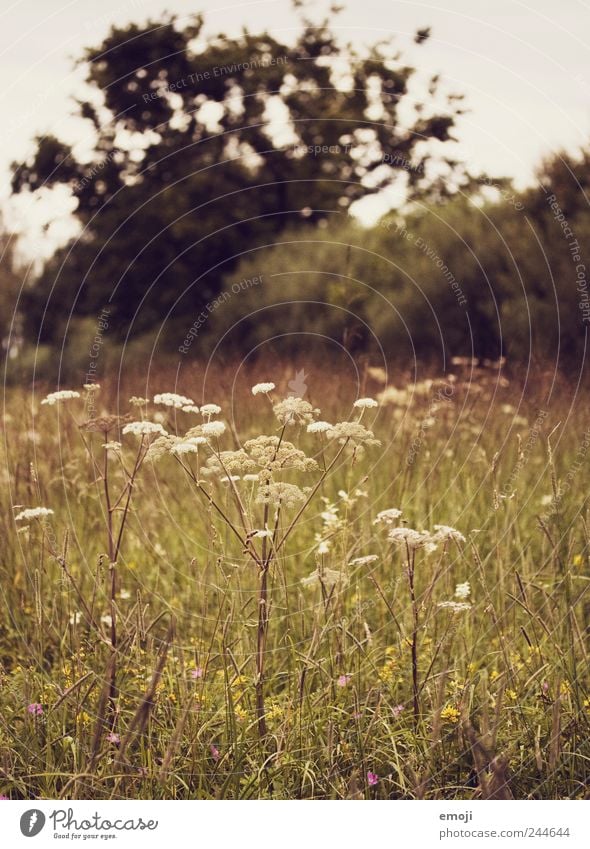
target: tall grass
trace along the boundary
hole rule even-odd
[[[382,444],[361,446],[351,437],[339,440],[278,419],[267,396],[250,394],[257,380],[275,380],[274,402],[287,395],[290,374],[278,363],[272,373],[240,374],[236,390],[227,372],[215,375],[204,394],[201,374],[180,388],[165,374],[150,375],[150,386],[104,383],[92,407],[84,397],[47,407],[32,393],[14,389],[5,398],[0,559],[3,617],[0,632],[0,793],[11,798],[578,798],[587,792],[589,748],[587,455],[590,439],[582,397],[537,377],[532,381],[458,364],[452,376],[422,380],[365,369],[360,389],[344,378],[312,372],[305,398],[328,422],[357,421],[361,411],[352,405],[358,394],[380,397],[380,407],[362,411],[362,422]],[[128,397],[172,390],[220,406],[227,431],[186,453],[171,453],[156,436],[122,432],[131,419],[157,421],[171,434],[202,436],[202,416],[157,404],[129,408]],[[234,451],[262,434],[276,438],[268,462],[272,467],[288,442],[316,462],[272,473],[272,481],[289,481],[303,493],[289,504],[259,497],[265,482],[245,479]],[[40,505],[54,511],[49,517],[14,523],[15,514]],[[398,528],[426,531],[422,544]],[[101,446],[120,440],[121,452]]]

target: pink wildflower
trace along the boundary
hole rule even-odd
[[[346,687],[351,679],[351,675],[347,674],[343,674],[338,677],[337,682],[337,686],[342,688]]]
[[[117,745],[120,744],[120,736],[114,732],[110,732],[107,736],[107,739],[109,742]]]
[[[404,706],[403,704],[399,704],[392,708],[392,712],[394,716],[394,717],[398,717],[402,712],[404,710]]]
[[[212,745],[210,745],[210,749],[211,755],[214,760],[214,761],[218,761],[220,756],[219,750],[218,750],[216,746]]]
[[[35,716],[39,716],[43,714],[43,706],[39,703],[32,703],[27,706],[28,713]]]
[[[193,679],[199,679],[203,677],[203,669],[200,667],[196,667],[196,668],[192,670],[190,674]]]
[[[374,786],[378,783],[379,779],[378,775],[368,770],[367,775],[367,780],[368,784],[370,787]]]

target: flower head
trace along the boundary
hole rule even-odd
[[[333,425],[328,422],[324,421],[315,421],[308,424],[307,428],[307,432],[312,433],[326,433],[333,429]]]
[[[224,433],[226,429],[226,425],[221,421],[208,421],[202,425],[202,432],[203,436],[211,438],[212,437],[219,437]],[[204,410],[201,408],[201,412]]]
[[[177,454],[197,453],[199,445],[206,444],[207,441],[205,437],[201,436],[196,436],[194,437],[190,437],[186,439],[182,439],[174,443],[170,449],[172,453]]]
[[[96,383],[84,383],[83,387],[88,393],[92,393],[97,392],[100,390],[100,384]]]
[[[466,541],[464,535],[454,528],[444,525],[434,525],[435,534],[436,538],[442,541],[453,541],[459,543],[465,543]]]
[[[381,444],[374,436],[373,432],[358,422],[342,422],[335,424],[327,433],[329,439],[337,439],[341,442],[350,441],[354,446],[367,445],[377,446]]]
[[[353,566],[360,566],[367,565],[371,563],[375,562],[379,559],[377,555],[366,555],[366,556],[354,558],[354,559],[350,561],[348,565]]]
[[[315,414],[319,412],[308,402],[298,397],[289,397],[273,405],[273,411],[281,424],[289,425],[297,423],[304,424],[312,422]]]
[[[200,408],[197,406],[193,404],[189,404],[182,407],[182,411],[188,413],[192,413],[197,414],[200,412]]]
[[[130,434],[138,436],[145,436],[157,434],[163,436],[167,436],[167,433],[164,429],[161,424],[147,421],[135,421],[125,425],[122,431],[123,435]]]
[[[368,398],[361,398],[356,400],[353,405],[356,408],[365,409],[370,408],[374,408],[378,407],[378,403],[375,399],[367,397]]]
[[[379,779],[378,775],[372,771],[368,771],[367,774],[367,782],[369,786],[370,787],[374,786],[378,783]]]
[[[32,703],[27,706],[27,712],[34,716],[39,716],[44,713],[43,706],[39,703]]]
[[[25,509],[15,516],[15,521],[26,521],[37,518],[41,519],[53,515],[54,511],[51,509],[43,507],[38,507],[34,508],[29,508]]]
[[[200,411],[204,418],[209,418],[214,415],[218,415],[221,411],[221,407],[215,404],[206,404],[201,406]]]
[[[192,405],[195,403],[191,399],[181,395],[173,393],[163,393],[159,394],[156,394],[153,399],[154,403],[157,404],[176,408],[177,409],[181,409],[186,406]]]
[[[454,594],[456,598],[463,600],[468,599],[471,593],[471,589],[470,582],[466,581],[466,582],[457,584]]]
[[[343,674],[338,677],[336,682],[338,687],[343,688],[345,688],[348,684],[351,679],[352,676],[349,674]]]
[[[120,737],[117,733],[113,732],[110,732],[107,736],[107,741],[115,745],[119,745],[120,743]]]
[[[419,531],[405,527],[395,527],[389,533],[389,539],[395,544],[400,547],[404,547],[412,551],[419,549],[424,549],[429,553],[436,549],[436,544],[431,534],[426,531]]]
[[[80,392],[69,390],[61,390],[48,394],[41,402],[42,405],[50,405],[52,406],[61,401],[72,399],[80,397]]]
[[[253,395],[263,394],[267,394],[277,388],[273,382],[262,382],[257,384],[252,387],[251,391]]]
[[[262,504],[270,504],[277,507],[281,506],[292,508],[304,502],[306,498],[305,492],[297,485],[284,482],[267,482],[259,487],[255,502]]]
[[[401,510],[397,508],[390,508],[379,512],[373,522],[373,524],[384,524],[389,526],[393,524],[402,514]]]

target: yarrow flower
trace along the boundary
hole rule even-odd
[[[470,582],[466,581],[466,582],[457,584],[454,594],[456,598],[463,600],[468,599],[471,593],[471,589]]]
[[[267,394],[277,388],[273,382],[262,382],[257,384],[252,387],[251,391],[253,395],[263,394]]]
[[[188,413],[192,413],[197,414],[200,412],[200,408],[197,406],[193,404],[189,404],[182,407],[182,411]]]
[[[50,405],[52,406],[61,401],[80,397],[80,392],[69,390],[61,390],[48,394],[41,402],[42,405]]]
[[[125,425],[122,431],[123,435],[130,434],[138,436],[142,436],[158,434],[162,436],[167,436],[167,433],[160,423],[146,421],[136,421]]]
[[[375,562],[379,559],[377,555],[368,555],[361,557],[355,558],[350,561],[348,565],[353,566],[358,566],[367,565],[371,563]]]
[[[27,706],[27,712],[34,716],[39,716],[44,713],[43,706],[39,703],[32,703]]]
[[[122,450],[122,444],[117,441],[110,441],[101,445],[105,450],[110,451],[117,453]]]
[[[34,508],[29,508],[25,509],[15,516],[15,521],[26,521],[37,518],[41,519],[53,515],[54,511],[51,509],[43,507],[38,507]]]
[[[434,525],[435,535],[437,538],[443,541],[453,541],[457,543],[465,543],[466,540],[464,535],[454,528],[444,525]]]
[[[84,391],[85,390],[90,393],[97,392],[100,388],[100,384],[96,383],[87,383],[83,384]]]
[[[356,400],[353,405],[356,408],[364,409],[371,408],[375,408],[379,406],[377,401],[375,399],[367,397],[368,398],[361,398]]]
[[[203,424],[202,427],[202,434],[207,437],[219,437],[225,432],[226,428],[224,422],[218,421],[211,421]],[[201,408],[201,412],[203,412],[203,408]]]
[[[218,415],[221,411],[221,407],[215,404],[206,404],[200,407],[200,411],[203,417],[209,418],[214,415]]]
[[[301,398],[295,397],[289,397],[273,405],[273,411],[279,421],[283,424],[288,425],[298,423],[304,424],[312,422],[315,414],[320,410],[314,409],[311,404]]]
[[[186,406],[194,404],[193,400],[181,395],[173,393],[162,393],[160,394],[156,394],[153,399],[154,403],[157,404],[181,409]]]
[[[428,554],[436,549],[436,545],[431,534],[426,531],[419,531],[405,527],[395,527],[389,533],[389,540],[400,547],[405,547],[411,551],[419,549],[424,549]]]
[[[318,466],[315,460],[306,456],[304,452],[297,448],[289,441],[281,440],[276,436],[262,436],[246,441],[244,448],[255,465],[269,472],[288,468],[300,471],[316,471]]]
[[[379,512],[373,522],[373,524],[382,524],[391,525],[402,515],[402,511],[397,508],[390,508]]]
[[[358,422],[341,422],[335,424],[327,433],[329,439],[338,439],[340,443],[350,441],[354,446],[367,445],[377,446],[381,444],[374,436],[373,432]]]
[[[206,444],[207,441],[205,437],[200,436],[197,436],[186,439],[182,439],[172,445],[170,449],[172,453],[177,454],[197,453],[199,445]]]
[[[328,422],[324,421],[316,421],[309,424],[308,423],[307,430],[308,433],[326,433],[333,429],[333,425]]]
[[[132,396],[129,400],[130,406],[137,407],[145,406],[149,404],[149,399],[136,396]]]
[[[304,491],[296,485],[284,482],[269,482],[262,485],[259,489],[256,498],[256,503],[263,504],[268,504],[292,508],[305,501],[306,495]]]

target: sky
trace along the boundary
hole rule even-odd
[[[460,141],[457,152],[475,171],[482,170],[493,176],[512,176],[520,187],[534,181],[534,169],[542,157],[562,147],[575,150],[590,138],[590,2],[575,0],[521,2],[517,0],[449,0],[442,3],[423,3],[412,0],[339,0],[344,9],[333,24],[343,38],[361,46],[394,34],[400,47],[423,76],[439,73],[449,89],[465,94],[468,110],[455,131]],[[166,9],[182,18],[203,11],[207,33],[235,33],[244,25],[254,31],[266,28],[278,37],[290,41],[298,24],[289,0],[100,0],[5,0],[0,13],[0,30],[4,36],[0,56],[2,123],[0,127],[0,202],[7,227],[27,234],[27,252],[47,256],[55,242],[66,237],[72,227],[70,200],[66,197],[32,203],[8,203],[10,162],[22,159],[31,153],[33,136],[50,132],[72,143],[81,129],[73,117],[73,96],[80,91],[83,72],[73,64],[84,48],[99,43],[113,24],[159,19]],[[421,48],[412,43],[416,29],[431,26],[432,38]],[[323,0],[316,0],[314,7],[321,8]]]

